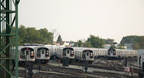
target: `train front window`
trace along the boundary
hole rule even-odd
[[[37,54],[37,56],[40,56],[40,51],[38,49]]]
[[[29,51],[27,49],[26,51],[26,55],[29,55]]]
[[[70,50],[68,48],[67,52],[69,55]]]
[[[87,50],[87,55],[88,57],[89,53]]]
[[[46,51],[42,50],[42,54],[44,54],[44,52]]]
[[[24,56],[25,55],[23,50],[22,52],[21,50],[21,56]]]

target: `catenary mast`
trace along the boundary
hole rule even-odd
[[[18,5],[20,0],[0,0],[0,77],[3,78],[18,78]],[[10,53],[12,52],[12,48],[16,48],[14,49],[14,53]],[[15,56],[14,58],[11,54],[15,55]],[[10,32],[13,31],[14,31],[14,33]],[[14,66],[14,70],[13,72],[13,68]]]

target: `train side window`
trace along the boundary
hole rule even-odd
[[[116,55],[116,51],[113,51],[113,54]]]
[[[84,59],[86,58],[85,53],[82,54],[82,55],[83,60]]]
[[[66,55],[66,51],[64,49],[63,54],[65,57]]]

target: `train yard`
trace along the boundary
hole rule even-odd
[[[51,46],[19,46],[19,77],[30,78],[75,78],[133,78],[131,77],[136,78],[140,75],[137,74],[141,71],[142,68],[140,67],[138,61],[141,59],[138,59],[138,51],[134,50],[110,49],[94,48],[78,47],[71,47]],[[13,51],[14,47],[12,50]]]
[[[55,59],[56,60],[52,60],[47,64],[34,64],[33,67],[33,78],[133,78],[131,77],[136,78],[138,78],[137,71],[135,68],[133,72],[127,72],[127,74],[124,70],[124,66],[123,61],[115,60],[116,61],[111,60],[101,59],[95,59],[95,62],[94,63],[90,65],[89,63],[88,68],[87,74],[84,70],[84,63],[73,63],[68,66],[64,66]],[[20,70],[19,75],[21,77],[29,77],[28,72],[26,75],[26,72],[25,67],[19,67],[19,72]],[[132,63],[133,64],[137,62],[135,60],[135,62],[131,60],[129,60],[128,63]],[[40,65],[41,67],[40,72],[38,68]]]

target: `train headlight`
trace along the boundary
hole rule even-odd
[[[31,52],[31,56],[34,56],[34,52],[32,50]]]
[[[90,56],[93,56],[92,52],[91,54],[90,52]]]
[[[90,53],[90,58],[93,58],[93,53]]]
[[[32,54],[35,52],[31,51],[31,55]]]
[[[71,55],[72,54],[75,52],[71,51]]]
[[[48,51],[47,53],[46,51],[45,56],[48,57],[49,55]]]

